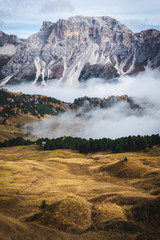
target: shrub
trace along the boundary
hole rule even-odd
[[[48,205],[45,200],[43,200],[39,208],[40,209],[45,209]]]

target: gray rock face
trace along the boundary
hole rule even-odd
[[[0,31],[0,81],[2,86],[8,83],[16,82],[24,80],[30,80],[36,82],[40,80],[44,85],[46,79],[51,79],[55,78],[72,84],[79,81],[92,77],[100,77],[106,79],[114,78],[120,75],[129,74],[133,74],[143,70],[145,66],[156,68],[160,66],[160,32],[156,30],[152,30],[142,31],[141,33],[135,34],[129,29],[111,17],[85,17],[78,16],[72,17],[67,20],[60,20],[55,23],[45,21],[41,30],[37,33],[24,40],[19,39],[14,36],[8,36]]]
[[[3,77],[3,73],[2,75],[1,68],[2,70],[3,66],[7,65],[7,64],[13,55],[14,54],[15,54],[17,47],[19,43],[19,39],[14,35],[11,35],[9,36],[1,31],[0,32],[0,79],[4,78]]]

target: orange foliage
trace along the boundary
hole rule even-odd
[[[1,107],[0,107],[0,112],[5,108]]]

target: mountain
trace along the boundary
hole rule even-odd
[[[45,21],[41,29],[38,33],[34,34],[27,39],[19,39],[13,35],[9,36],[0,31],[0,81],[2,86],[8,83],[12,83],[19,82],[23,80],[27,80],[36,82],[41,80],[44,85],[46,80],[55,78],[71,84],[78,81],[83,81],[92,77],[100,77],[108,80],[126,74],[134,74],[140,71],[143,71],[145,66],[156,68],[160,66],[160,32],[156,30],[152,29],[135,34],[125,26],[111,17],[92,17],[75,16],[65,20],[61,19],[55,23]]]

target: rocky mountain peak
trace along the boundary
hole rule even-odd
[[[6,34],[2,31],[0,31],[0,47],[2,47],[6,44],[17,44],[19,41],[17,36],[13,35],[8,35]]]
[[[144,39],[155,38],[159,36],[160,36],[160,31],[159,31],[155,29],[147,29],[149,30],[142,31],[136,35],[138,35],[138,36]]]
[[[102,33],[104,35],[111,34],[111,32],[114,33],[124,33],[133,34],[132,31],[114,19],[110,17],[92,17],[78,16],[74,16],[76,17],[72,17],[67,20],[60,19],[55,25],[54,29],[53,29],[59,38],[74,36],[74,32],[75,34],[76,35],[85,34],[89,36],[94,34],[94,38],[95,38]]]
[[[24,41],[23,41],[11,36],[7,38],[5,34],[0,33],[0,54],[3,64],[1,64],[0,71],[1,85],[11,82],[20,81],[24,79],[36,82],[41,80],[44,85],[46,80],[55,78],[72,84],[75,82],[87,79],[91,77],[99,77],[107,80],[113,78],[126,74],[133,74],[143,70],[146,65],[152,68],[159,67],[160,65],[160,38],[159,31],[155,30],[142,31],[141,33],[135,34],[125,26],[116,20],[108,16],[96,17],[75,16],[65,20],[61,19],[55,23],[44,21],[40,32],[34,34]],[[10,55],[10,59],[4,64],[5,51],[4,46],[7,43],[16,46]],[[18,48],[16,45],[18,41]],[[15,43],[13,40],[10,39],[15,39]]]
[[[55,24],[49,21],[44,21],[42,25],[41,31],[50,30],[52,28],[53,28],[54,25]]]

